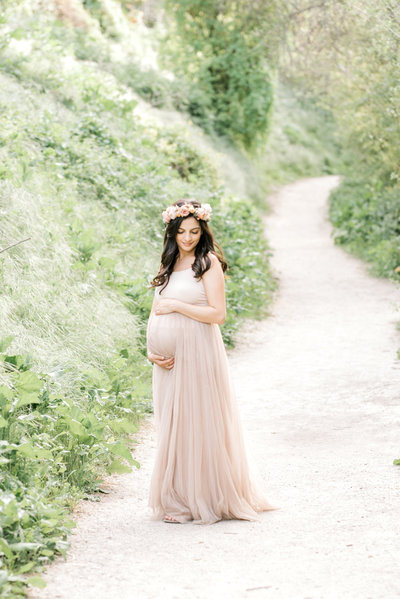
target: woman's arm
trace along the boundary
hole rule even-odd
[[[224,275],[219,260],[214,254],[210,254],[211,262],[211,267],[202,277],[205,290],[207,296],[208,306],[202,306],[183,302],[177,299],[169,298],[161,299],[158,303],[154,310],[155,314],[164,314],[172,312],[177,312],[201,322],[223,324],[226,317],[225,294]]]

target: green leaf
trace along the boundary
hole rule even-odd
[[[25,405],[33,404],[37,404],[41,403],[41,400],[38,393],[28,393],[24,391],[19,391],[19,398],[15,407],[17,408],[21,407]]]
[[[7,539],[1,538],[0,539],[0,553],[3,553],[8,559],[12,559],[13,555],[13,553],[6,540]]]
[[[71,432],[76,435],[81,436],[86,436],[87,432],[83,425],[78,421],[74,419],[71,418],[66,420],[67,425]]]
[[[7,517],[8,523],[9,524],[11,524],[18,521],[19,519],[18,505],[15,499],[10,500],[6,505],[3,505],[3,510],[2,514]]]
[[[132,468],[129,466],[123,464],[118,460],[114,460],[110,465],[108,468],[108,473],[128,473],[132,472]]]
[[[18,571],[19,574],[21,574],[30,570],[36,565],[35,562],[31,561],[23,565],[22,565]]]
[[[121,356],[115,359],[114,359],[112,364],[114,369],[118,371],[122,370],[124,367],[126,363],[126,361],[123,356]]]
[[[15,385],[16,389],[23,392],[28,394],[37,393],[42,389],[44,383],[31,371],[26,371],[21,373],[18,380]]]
[[[41,577],[37,576],[33,576],[28,579],[27,582],[29,585],[34,586],[40,588],[45,588],[47,584],[45,580]]]
[[[51,450],[45,448],[32,446],[32,442],[28,441],[23,443],[16,447],[17,451],[22,455],[29,458],[36,459],[52,459],[53,457]]]
[[[136,433],[138,430],[138,425],[135,423],[131,422],[126,419],[122,419],[124,420],[112,420],[108,422],[109,426],[113,431],[117,433],[121,432],[132,433]]]
[[[18,28],[11,32],[10,33],[10,37],[14,38],[18,40],[23,39],[26,34],[25,35],[25,31],[23,27],[18,27]]]
[[[90,383],[90,384],[94,384],[98,387],[101,388],[107,385],[108,379],[104,372],[94,367],[89,367],[84,373]]]
[[[42,518],[41,523],[42,525],[47,527],[48,528],[53,528],[57,526],[59,522],[57,519],[53,518],[46,518],[48,519]]]
[[[48,449],[39,447],[41,448],[35,448],[37,458],[52,459],[53,457],[52,451]]]
[[[14,338],[14,336],[10,335],[11,336],[4,337],[0,339],[0,351],[1,353],[5,351],[9,346]]]
[[[125,458],[128,462],[133,463],[133,458],[129,449],[127,446],[120,442],[115,442],[117,443],[110,444],[106,444],[106,447],[113,453],[121,457]]]
[[[99,260],[99,265],[106,269],[114,269],[117,263],[117,260],[107,257],[101,257]]]
[[[28,363],[29,359],[25,356],[19,355],[5,355],[3,360],[7,363],[11,364],[16,367],[17,370],[26,370],[27,367],[29,367]]]
[[[8,387],[4,385],[1,385],[0,388],[0,399],[2,398],[6,400],[11,400],[13,394],[12,390]]]
[[[41,544],[40,543],[30,542],[18,542],[16,543],[10,544],[10,548],[14,551],[18,552],[28,550],[28,551],[32,550],[36,550],[40,548]]]
[[[19,453],[26,457],[32,458],[36,458],[36,453],[35,449],[29,441],[18,446],[17,449],[18,453]]]
[[[0,427],[6,427],[8,424],[7,420],[4,417],[0,415]]]

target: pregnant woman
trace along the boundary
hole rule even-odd
[[[225,319],[225,286],[224,275],[227,265],[209,227],[211,207],[193,200],[181,200],[166,209],[162,215],[166,225],[160,269],[151,284],[156,289],[147,328],[147,358],[154,363],[153,376],[153,398],[155,421],[158,437],[158,448],[150,488],[149,504],[153,510],[153,518],[175,523],[211,524],[223,519],[258,520],[257,512],[275,509],[250,479],[245,446],[225,349],[219,326]]]

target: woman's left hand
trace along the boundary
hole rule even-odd
[[[155,314],[158,315],[166,314],[171,313],[176,311],[176,300],[167,298],[164,298],[159,300],[155,308]]]

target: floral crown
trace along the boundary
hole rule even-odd
[[[180,206],[173,205],[169,206],[166,210],[162,212],[162,216],[165,223],[168,223],[178,217],[184,217],[192,215],[198,220],[209,221],[211,215],[212,209],[210,205],[206,203],[197,208],[191,203],[186,203]]]

